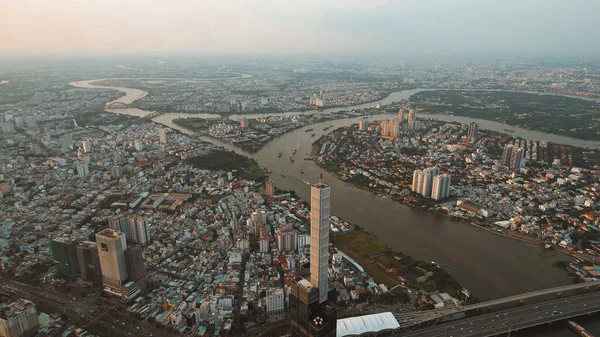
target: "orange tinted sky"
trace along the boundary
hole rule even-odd
[[[577,0],[572,2],[560,0],[171,0],[167,1],[147,0],[0,0],[0,52],[11,53],[133,52],[137,51],[160,52],[194,51],[212,53],[372,52],[438,53],[504,53],[520,55],[530,53],[600,53],[600,21],[595,17],[600,11],[600,0]]]

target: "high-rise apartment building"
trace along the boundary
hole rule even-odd
[[[267,196],[269,197],[273,197],[275,194],[275,189],[274,182],[270,180],[267,180],[265,186],[265,191]]]
[[[524,154],[524,149],[511,144],[508,145],[503,148],[502,158],[501,161],[503,166],[507,167],[512,170],[517,170],[521,168]]]
[[[161,144],[167,144],[168,140],[167,141],[167,136],[166,129],[162,128],[160,129],[159,130],[159,140]]]
[[[146,246],[151,242],[151,237],[150,224],[144,217],[136,215],[129,216],[124,213],[120,214],[108,219],[108,227],[113,230],[124,233],[129,243],[130,242]]]
[[[412,127],[413,125],[413,123],[416,119],[416,115],[414,111],[414,109],[409,109],[408,117],[407,120],[407,124]]]
[[[266,308],[267,315],[278,314],[283,312],[284,308],[285,299],[285,295],[284,289],[280,288],[274,289],[268,289],[266,296],[266,304],[267,310]]]
[[[240,126],[241,128],[245,128],[249,126],[248,123],[247,119],[245,118],[240,118]]]
[[[413,172],[412,191],[416,193],[420,194],[425,197],[431,197],[433,183],[434,177],[439,174],[439,168],[435,167],[422,170],[416,170]]]
[[[77,175],[81,178],[85,178],[89,176],[90,174],[89,168],[88,164],[84,163],[80,161],[76,161],[75,164],[75,168],[77,172]]]
[[[37,311],[34,303],[24,299],[20,299],[11,303],[10,303],[0,310],[0,336],[5,337],[27,337],[34,336],[39,328],[38,317]]]
[[[55,237],[50,243],[50,248],[54,263],[59,273],[65,277],[73,279],[79,272],[79,267],[77,253],[76,249],[78,242],[70,236],[66,235],[65,236]]]
[[[450,190],[451,176],[447,174],[441,174],[443,175],[438,175],[434,177],[433,182],[432,193],[431,198],[437,200],[441,200],[448,197]]]
[[[99,255],[97,246],[95,242],[87,241],[83,241],[76,247],[77,255],[77,259],[79,264],[79,268],[82,278],[86,281],[96,284],[102,284],[102,273],[100,263]]]
[[[404,109],[402,108],[400,108],[398,114],[397,121],[402,124],[404,121]]]
[[[359,122],[359,130],[362,131],[366,131],[368,128],[368,120],[364,119],[361,119]]]
[[[277,247],[280,252],[286,252],[296,250],[296,242],[297,244],[296,235],[296,231],[292,228],[287,227],[283,227],[278,231],[277,236]]]
[[[468,137],[473,140],[476,140],[478,136],[479,125],[477,123],[473,122],[472,121],[469,125],[468,130]]]
[[[33,117],[29,117],[26,119],[27,127],[27,128],[31,129],[35,129],[37,127],[37,123],[35,118]]]
[[[382,121],[381,124],[381,136],[384,138],[397,138],[399,129],[400,129],[400,123],[392,120],[387,120],[389,121]]]

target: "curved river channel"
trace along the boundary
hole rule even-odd
[[[324,182],[332,187],[332,213],[375,234],[380,242],[395,250],[409,255],[414,258],[450,266],[449,272],[479,300],[487,300],[572,283],[564,269],[553,267],[552,262],[569,259],[567,255],[546,252],[542,254],[539,247],[498,236],[486,231],[477,231],[470,224],[453,221],[447,217],[412,208],[389,199],[385,199],[336,178],[323,171],[311,161],[300,160],[311,152],[313,141],[326,133],[323,128],[334,125],[328,132],[337,128],[357,123],[360,118],[336,120],[315,124],[298,129],[273,140],[256,153],[250,154],[230,145],[207,137],[203,139],[255,159],[261,164],[272,170],[271,178],[280,189],[293,190],[304,200],[310,200],[310,184],[316,182],[322,171]],[[536,139],[577,146],[600,148],[600,142],[586,141],[563,136],[531,131],[485,120],[476,120],[481,128],[499,131],[516,130],[512,135],[528,139]],[[128,104],[146,95],[143,90],[99,86],[89,83],[97,80],[70,83],[76,87],[119,90],[127,94],[116,101]],[[396,92],[380,101],[352,107],[329,109],[319,113],[371,107],[378,103],[387,104],[409,98],[413,94],[424,89],[416,89]],[[189,114],[167,113],[152,120],[188,134],[194,133],[173,123],[172,119],[189,117],[214,118],[219,115],[205,114]],[[454,116],[421,114],[425,116],[450,121],[469,122],[474,120]],[[108,111],[142,116],[152,113],[134,108],[109,110]],[[287,159],[296,148],[296,162],[292,163]],[[382,114],[369,119],[382,119],[391,118],[390,114]],[[243,115],[249,119],[259,115]],[[284,154],[280,160],[277,155],[280,151]],[[311,127],[314,131],[304,132]],[[316,133],[315,137],[310,137],[311,133]],[[305,171],[300,175],[299,168]]]

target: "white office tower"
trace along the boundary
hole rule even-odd
[[[404,121],[404,110],[401,108],[400,107],[398,115],[397,120],[399,123],[403,123]]]
[[[329,249],[330,209],[330,186],[320,182],[311,187],[311,232],[310,263],[310,283],[318,288],[319,294],[319,303],[323,303],[327,300],[328,290],[328,271]]]
[[[159,130],[159,140],[161,144],[167,144],[167,138],[166,129],[162,128],[160,129]]]
[[[90,173],[88,164],[82,163],[81,161],[77,161],[75,164],[75,166],[77,173],[80,178],[86,178]]]
[[[96,234],[96,240],[99,256],[104,286],[119,288],[126,279],[127,281],[127,270],[125,256],[125,251],[127,248],[126,238],[124,233],[115,231],[107,228]]]
[[[440,200],[448,197],[449,195],[450,186],[451,180],[451,176],[447,174],[439,175],[434,177],[433,182],[432,194],[431,198],[436,200]]]
[[[91,145],[89,140],[84,140],[86,141],[82,141],[82,147],[83,153],[87,153],[91,152]]]

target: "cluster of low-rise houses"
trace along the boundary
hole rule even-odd
[[[60,263],[51,243],[55,241],[65,245],[79,242],[82,250],[99,251],[100,247],[89,243],[97,239],[94,235],[108,227],[122,234],[128,245],[140,244],[143,269],[134,272],[127,260],[128,275],[144,273],[144,284],[140,291],[124,293],[106,285],[102,288],[108,293],[132,301],[128,307],[130,313],[175,329],[203,335],[209,331],[230,331],[235,314],[249,318],[282,314],[286,309],[290,281],[300,274],[308,260],[310,209],[305,203],[287,194],[276,194],[273,188],[264,190],[264,185],[235,177],[231,172],[206,170],[192,166],[185,159],[208,155],[218,147],[149,123],[128,126],[106,125],[87,129],[79,128],[50,136],[44,134],[42,129],[1,134],[0,178],[3,193],[0,205],[0,248],[2,254],[0,268],[13,277],[31,276],[64,279],[81,278],[93,284],[105,283],[84,266],[76,270]],[[333,257],[329,278],[340,287],[340,299],[347,302],[386,293],[385,285],[376,283],[355,263],[332,251]],[[330,230],[334,234],[350,231],[352,226],[333,215]],[[67,133],[69,142],[59,142]],[[87,166],[84,172],[76,168],[82,165]]]

